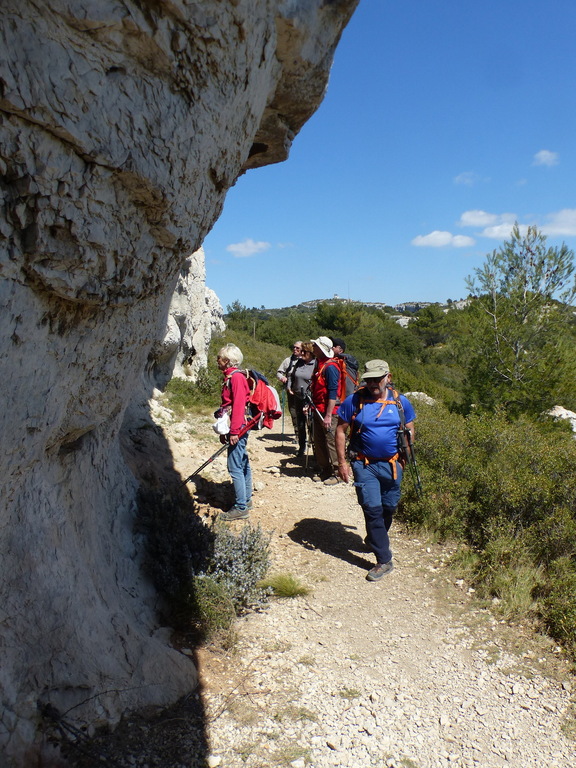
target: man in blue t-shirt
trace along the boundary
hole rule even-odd
[[[393,516],[400,499],[403,462],[398,453],[398,431],[403,422],[409,432],[413,443],[415,411],[409,400],[392,389],[390,369],[386,361],[373,360],[366,363],[362,378],[365,383],[364,387],[344,400],[339,409],[335,440],[338,459],[338,475],[347,483],[349,479],[349,466],[346,460],[346,433],[351,424],[349,452],[358,500],[363,510],[366,524],[367,540],[377,560],[376,566],[369,571],[366,578],[370,581],[376,581],[393,570],[392,555],[388,533]]]

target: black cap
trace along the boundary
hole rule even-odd
[[[346,350],[346,344],[344,340],[340,338],[333,338],[332,341],[333,346],[340,346],[343,352]]]

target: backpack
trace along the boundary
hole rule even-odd
[[[407,459],[407,447],[405,443],[406,438],[405,431],[405,412],[401,401],[399,392],[396,389],[392,388],[386,391],[392,393],[392,399],[382,398],[374,402],[382,404],[382,410],[385,405],[392,404],[396,405],[399,415],[400,421],[397,438],[400,456],[405,460]],[[350,427],[349,446],[349,450],[356,450],[355,439],[359,435],[361,427],[359,429],[356,422],[356,418],[364,406],[365,400],[360,392],[358,406],[352,415]]]
[[[359,365],[357,359],[351,355],[344,353],[334,358],[338,361],[345,384],[345,393],[343,399],[357,391],[359,383],[358,378],[358,369]]]
[[[250,420],[258,419],[251,429],[261,430],[263,427],[271,428],[274,421],[282,416],[282,412],[278,395],[276,389],[269,384],[265,376],[255,369],[238,370],[247,378],[250,392],[247,407],[247,415]]]

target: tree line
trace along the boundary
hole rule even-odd
[[[421,309],[403,328],[394,320],[392,308],[379,309],[344,300],[320,303],[315,310],[292,308],[276,311],[245,307],[238,301],[227,307],[227,330],[245,334],[253,340],[288,347],[296,337],[305,340],[322,335],[343,337],[350,351],[362,363],[371,358],[384,358],[390,363],[397,383],[404,391],[417,390],[442,399],[451,410],[467,414],[476,409],[492,412],[502,408],[512,420],[522,414],[537,415],[557,404],[576,411],[576,334],[574,253],[565,246],[549,247],[543,234],[532,226],[523,234],[515,225],[510,239],[498,250],[492,253],[467,281],[469,291],[468,304],[462,309],[434,304]]]

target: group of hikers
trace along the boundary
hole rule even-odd
[[[354,357],[346,353],[346,345],[343,339],[321,336],[306,342],[296,341],[292,346],[292,353],[278,366],[277,377],[283,386],[298,445],[298,457],[305,457],[309,435],[312,443],[316,468],[312,479],[325,485],[348,483],[352,472],[356,494],[364,515],[366,527],[366,544],[373,552],[377,563],[366,575],[367,581],[376,581],[393,570],[392,553],[388,534],[400,497],[402,477],[408,454],[405,446],[413,446],[415,410],[409,400],[394,389],[388,362],[378,359],[366,362],[362,374],[358,377],[358,363]],[[235,503],[220,515],[220,520],[229,521],[248,518],[252,505],[252,474],[247,450],[248,424],[247,408],[251,394],[250,379],[241,368],[244,356],[235,344],[227,344],[218,352],[217,363],[223,374],[222,399],[217,414],[229,416],[229,431],[219,439],[228,444],[228,470],[234,486]]]

